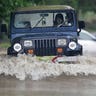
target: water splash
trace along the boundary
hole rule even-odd
[[[44,59],[39,59],[36,57],[28,56],[27,54],[27,56],[23,54],[24,55],[18,55],[18,57],[12,57],[4,55],[0,55],[0,74],[10,75],[13,76],[17,76],[15,77],[21,80],[23,80],[27,78],[31,78],[33,80],[37,80],[48,77],[53,76],[51,77],[56,76],[58,76],[64,73],[64,74],[69,75],[73,75],[77,76],[78,74],[78,73],[82,75],[86,75],[91,74],[96,75],[96,61],[95,56],[84,56],[78,57],[79,62],[77,63],[79,64],[61,64],[55,63],[57,64],[52,63],[49,59],[45,59],[48,57],[41,57]]]

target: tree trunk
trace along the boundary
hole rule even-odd
[[[2,33],[1,31],[1,28],[2,20],[0,20],[0,42],[3,38]]]

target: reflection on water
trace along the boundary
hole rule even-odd
[[[17,57],[12,57],[4,55],[0,55],[0,74],[10,75],[13,76],[17,76],[15,77],[21,80],[24,80],[26,78],[31,78],[32,80],[36,80],[48,77],[52,77],[59,76],[62,74],[70,75],[74,75],[77,76],[78,74],[85,75],[91,74],[96,75],[96,61],[95,56],[83,56],[77,57],[78,61],[79,61],[78,64],[61,64],[55,63],[57,64],[52,63],[49,59],[43,59],[48,57],[45,57],[44,56],[42,60],[38,59],[35,57],[27,56],[23,54],[24,55],[20,55]]]
[[[4,75],[0,75],[0,96],[96,96],[96,76],[75,76],[77,77],[73,76],[64,76],[64,75],[54,78],[49,78],[41,80],[35,81],[31,81],[33,80],[28,79],[21,81],[17,79],[10,76],[6,76],[6,78]]]

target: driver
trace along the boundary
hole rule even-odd
[[[54,26],[55,24],[55,26],[59,26],[63,24],[64,20],[63,15],[60,13],[58,13],[55,18]]]

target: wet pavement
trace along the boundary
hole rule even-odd
[[[0,96],[96,96],[96,76],[68,76],[63,75],[58,77],[50,77],[42,80],[38,80],[36,81],[28,79],[21,81],[17,79],[13,76],[14,77],[8,76],[0,75]]]

